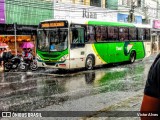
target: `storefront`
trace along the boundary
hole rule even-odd
[[[18,25],[16,26],[16,30],[15,32],[14,25],[15,24],[0,24],[0,42],[6,43],[8,45],[12,52],[12,54],[21,54],[22,50],[22,48],[20,47],[22,43],[27,41],[32,42],[35,46],[36,35],[37,26],[25,25]],[[35,55],[35,47],[33,48],[33,52]]]
[[[13,54],[20,53],[21,53],[21,48],[19,47],[22,42],[25,41],[30,41],[34,43],[35,43],[37,26],[38,26],[39,22],[46,19],[50,19],[54,17],[52,16],[53,12],[53,1],[31,0],[28,2],[21,0],[15,0],[17,1],[9,0],[0,0],[0,42],[4,42],[7,43],[12,51]],[[13,23],[17,23],[16,30],[16,32],[14,28],[15,28]]]
[[[158,52],[160,49],[160,20],[153,20],[153,29],[151,30],[151,34],[152,48],[152,54],[154,52]]]

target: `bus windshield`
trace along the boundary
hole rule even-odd
[[[62,51],[66,49],[67,49],[68,37],[67,38],[68,34],[68,29],[60,28],[56,29],[39,29],[37,35],[38,38],[36,39],[38,39],[37,44],[37,49],[41,51]]]

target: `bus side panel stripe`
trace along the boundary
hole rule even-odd
[[[101,57],[98,53],[93,43],[92,45],[93,51],[94,51],[96,56],[105,64],[107,63],[101,58]]]

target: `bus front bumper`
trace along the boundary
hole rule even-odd
[[[37,63],[38,67],[43,67],[50,68],[63,69],[69,69],[69,65],[67,61],[66,63],[66,61],[62,63],[57,63],[59,62],[55,63],[51,63],[41,62],[38,61]]]

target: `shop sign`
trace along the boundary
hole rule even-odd
[[[154,20],[154,22],[153,27],[156,28],[160,29],[160,20]]]
[[[5,3],[4,0],[0,0],[0,23],[5,23],[5,16],[4,3]]]
[[[89,12],[85,9],[83,9],[83,16],[81,17],[86,18],[92,18],[97,19],[97,13],[93,12]]]
[[[118,13],[117,16],[117,21],[122,22],[128,22],[128,14],[124,14]],[[134,23],[142,24],[142,16],[134,16],[134,20],[135,18]]]

